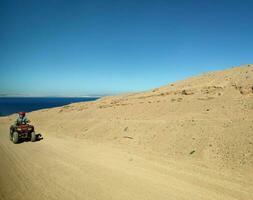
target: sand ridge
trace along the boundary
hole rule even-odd
[[[214,167],[234,169],[248,169],[252,170],[253,160],[253,65],[246,65],[244,66],[236,67],[223,71],[209,73],[174,83],[142,93],[130,94],[118,96],[106,97],[93,102],[77,103],[57,108],[39,111],[31,113],[30,116],[43,132],[50,132],[53,134],[64,134],[80,138],[90,139],[94,141],[103,141],[148,149],[154,152],[158,152],[162,155],[167,157],[185,159],[192,158],[203,162]],[[52,119],[47,120],[48,116]]]

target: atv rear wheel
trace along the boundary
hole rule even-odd
[[[31,135],[31,141],[34,142],[36,141],[36,136],[35,132],[32,132]]]
[[[13,132],[12,136],[12,140],[14,144],[17,144],[19,141],[19,136],[17,132]]]

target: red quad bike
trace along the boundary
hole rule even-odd
[[[35,142],[36,140],[36,135],[33,126],[28,124],[24,124],[22,125],[18,125],[13,128],[15,129],[10,129],[10,134],[9,136],[11,141],[15,144],[16,144],[23,139],[33,141],[31,142]]]

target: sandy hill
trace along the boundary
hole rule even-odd
[[[176,82],[160,88],[140,93],[108,97],[102,98],[94,102],[77,103],[57,108],[42,110],[30,113],[29,116],[39,131],[45,134],[57,135],[58,137],[69,136],[83,139],[83,138],[91,140],[95,142],[111,143],[129,149],[151,153],[167,158],[175,160],[191,160],[204,166],[213,167],[221,169],[240,169],[247,173],[253,171],[253,65],[245,65],[222,71],[212,72],[185,80]],[[8,120],[13,120],[14,116],[10,116]]]

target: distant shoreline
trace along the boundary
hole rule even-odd
[[[106,96],[104,95],[100,96],[0,96],[0,98],[100,98]]]
[[[20,112],[18,111],[30,112],[42,109],[46,109],[63,106],[73,103],[83,102],[94,101],[100,98],[98,97],[0,97],[0,116],[6,116]]]

